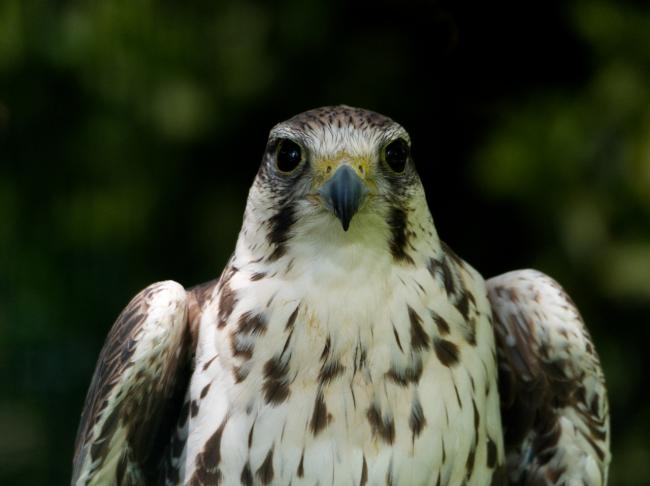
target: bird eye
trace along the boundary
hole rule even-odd
[[[296,169],[302,160],[302,154],[301,147],[296,143],[288,139],[281,139],[278,144],[276,151],[276,162],[278,169],[282,172],[289,173]]]
[[[409,155],[409,147],[407,143],[404,139],[399,138],[388,144],[384,150],[384,157],[387,164],[394,172],[399,173],[403,172],[405,168]]]

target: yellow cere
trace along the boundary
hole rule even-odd
[[[314,179],[313,183],[315,188],[321,187],[336,171],[339,166],[344,163],[350,165],[371,191],[376,187],[374,180],[374,165],[370,156],[351,156],[345,151],[336,154],[334,157],[320,158],[314,160],[312,164],[314,171]]]

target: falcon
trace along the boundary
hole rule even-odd
[[[571,299],[553,279],[535,270],[514,271],[486,280],[439,239],[411,155],[411,140],[405,129],[388,117],[362,109],[340,106],[308,110],[272,128],[261,165],[251,189],[234,253],[218,279],[187,290],[174,281],[157,282],[138,293],[116,320],[102,349],[81,416],[73,463],[72,484],[303,485],[369,485],[606,484],[610,458],[608,403],[602,370],[588,331]]]

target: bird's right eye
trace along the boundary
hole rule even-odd
[[[302,151],[299,145],[291,140],[287,139],[281,139],[278,143],[276,151],[276,164],[278,169],[282,172],[289,173],[295,170],[299,165],[302,160]]]
[[[389,167],[396,173],[403,173],[408,160],[410,150],[406,140],[399,138],[385,146],[384,153],[385,160]]]

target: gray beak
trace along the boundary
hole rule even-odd
[[[368,189],[363,181],[349,165],[343,164],[338,168],[334,174],[321,188],[318,192],[327,206],[341,222],[344,231],[348,230],[352,218],[356,214],[368,193]]]

